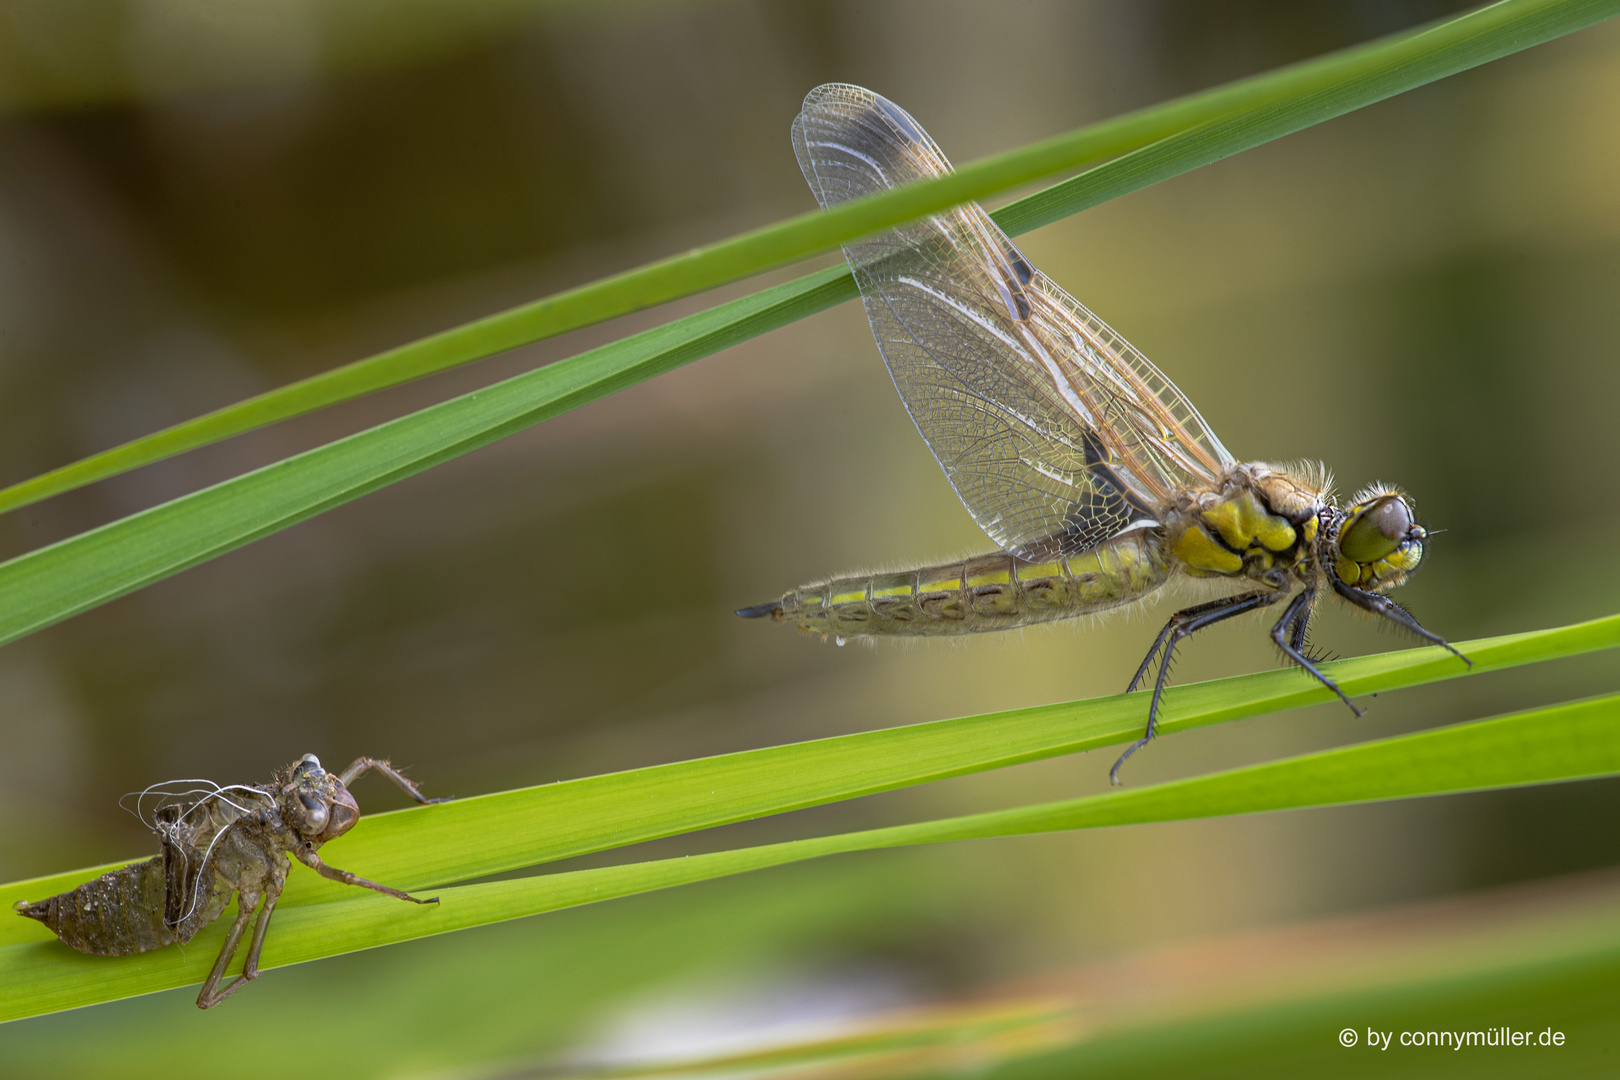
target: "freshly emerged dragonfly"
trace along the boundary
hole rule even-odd
[[[1145,733],[1112,766],[1113,783],[1124,760],[1154,737],[1172,655],[1186,636],[1230,617],[1286,603],[1270,635],[1285,655],[1359,711],[1309,654],[1306,631],[1323,588],[1470,662],[1383,594],[1404,582],[1423,558],[1425,536],[1404,493],[1374,484],[1341,508],[1332,497],[1323,466],[1238,463],[1176,386],[1123,338],[1034,267],[980,206],[970,204],[844,247],[880,351],[909,413],[970,514],[1001,550],[983,557],[899,572],[846,576],[811,584],[737,614],[785,621],[825,636],[952,635],[998,630],[1093,613],[1137,602],[1178,576],[1232,583],[1225,596],[1180,610],[1166,622],[1126,690],[1141,688],[1157,663]],[[940,149],[908,113],[870,90],[831,83],[811,91],[791,128],[802,171],[822,208],[952,171]]]
[[[368,769],[379,770],[420,804],[446,801],[425,798],[415,784],[384,760],[360,757],[339,775],[325,771],[314,754],[308,754],[263,785],[219,785],[203,779],[157,785],[137,795],[134,812],[162,838],[162,854],[124,867],[51,898],[15,904],[17,913],[44,923],[66,944],[91,955],[121,956],[187,942],[222,914],[233,895],[237,896],[237,915],[198,998],[199,1009],[214,1006],[259,976],[258,962],[268,925],[290,869],[289,853],[324,877],[420,904],[437,904],[325,864],[316,853],[324,843],[352,829],[361,814],[347,786]],[[223,988],[219,988],[254,911],[258,914],[241,975]],[[158,805],[145,817],[145,799],[155,798]]]

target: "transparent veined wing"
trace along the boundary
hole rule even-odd
[[[1131,528],[1151,525],[1178,489],[1216,479],[1234,460],[1185,396],[1117,333],[1033,267],[980,207],[972,204],[847,245],[844,250],[861,290],[875,338],[908,411],[968,510],[988,535],[1005,550],[1071,554]],[[793,127],[793,142],[806,179],[823,207],[950,171],[950,164],[921,126],[893,103],[860,87],[832,83],[812,91]]]

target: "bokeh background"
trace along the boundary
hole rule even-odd
[[[1442,0],[966,2],[895,0],[198,4],[174,0],[0,1],[0,482],[9,483],[226,403],[501,308],[813,207],[786,138],[804,92],[834,78],[868,85],[906,106],[958,162],[1461,10]],[[1119,691],[1175,600],[1121,618],[965,641],[838,648],[730,613],[829,572],[963,555],[986,547],[899,405],[857,305],[844,305],[542,425],[0,650],[0,881],[138,854],[151,841],[116,798],[165,776],[255,781],[303,753],[391,756],[433,793],[469,794],[801,739]],[[1574,622],[1620,609],[1619,506],[1620,26],[1609,24],[1439,83],[1065,220],[1020,241],[1036,263],[1119,329],[1177,381],[1241,459],[1324,459],[1346,493],[1379,478],[1404,485],[1438,539],[1402,602],[1452,640]],[[618,1059],[720,1045],[753,1029],[915,1005],[1163,947],[1605,867],[1620,862],[1620,784],[1601,782],[1440,800],[956,846],[787,869],[276,972],[207,1016],[181,991],[0,1028],[0,1066],[10,1075],[97,1075],[115,1044],[126,1075],[202,1076],[218,1059],[173,1052],[204,1033],[368,1076],[405,1075],[527,1056]],[[181,458],[0,518],[0,556],[25,551],[334,437],[741,292],[742,286],[539,345]],[[1378,697],[1362,720],[1328,705],[1166,738],[1132,760],[1135,784],[1616,689],[1613,657],[1597,656]],[[649,846],[652,856],[1102,791],[1112,752],[1044,762]],[[1181,680],[1274,666],[1262,623],[1249,619],[1202,636],[1183,654]],[[1329,609],[1315,637],[1342,656],[1402,646],[1370,624]],[[367,810],[399,805],[397,792],[367,781],[358,794]]]

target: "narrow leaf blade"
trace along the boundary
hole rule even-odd
[[[1463,15],[1079,129],[965,166],[952,176],[859,200],[827,213],[809,213],[468,323],[223,408],[0,490],[0,514],[123,472],[270,424],[824,253],[860,236],[1141,148],[1168,137],[1200,131],[1201,148],[1180,165],[1153,172],[1150,160],[1137,159],[1138,187],[1610,18],[1620,10],[1617,0],[1503,0]],[[1077,212],[1072,180],[1010,206],[1002,224],[1015,234]],[[1226,136],[1234,125],[1247,129],[1248,139],[1235,146]]]
[[[1620,775],[1620,694],[1347,747],[1161,785],[1015,809],[713,853],[443,889],[439,907],[423,908],[376,896],[279,910],[261,966],[269,968],[835,854],[953,841],[1345,804]],[[223,932],[223,921],[199,937],[185,953],[171,948],[128,958],[88,958],[52,942],[0,946],[0,1021],[196,983],[205,976]]]

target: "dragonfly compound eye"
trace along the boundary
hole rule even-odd
[[[329,814],[325,829],[319,834],[323,843],[340,835],[352,828],[360,816],[358,807],[353,798],[345,789],[339,789],[328,804]]]
[[[299,793],[298,798],[305,811],[305,831],[320,834],[326,827],[329,820],[329,811],[326,803],[307,794]]]
[[[1388,494],[1353,508],[1339,536],[1337,545],[1343,557],[1355,563],[1363,564],[1374,563],[1396,551],[1412,532],[1414,521],[1410,505],[1399,494]]]

